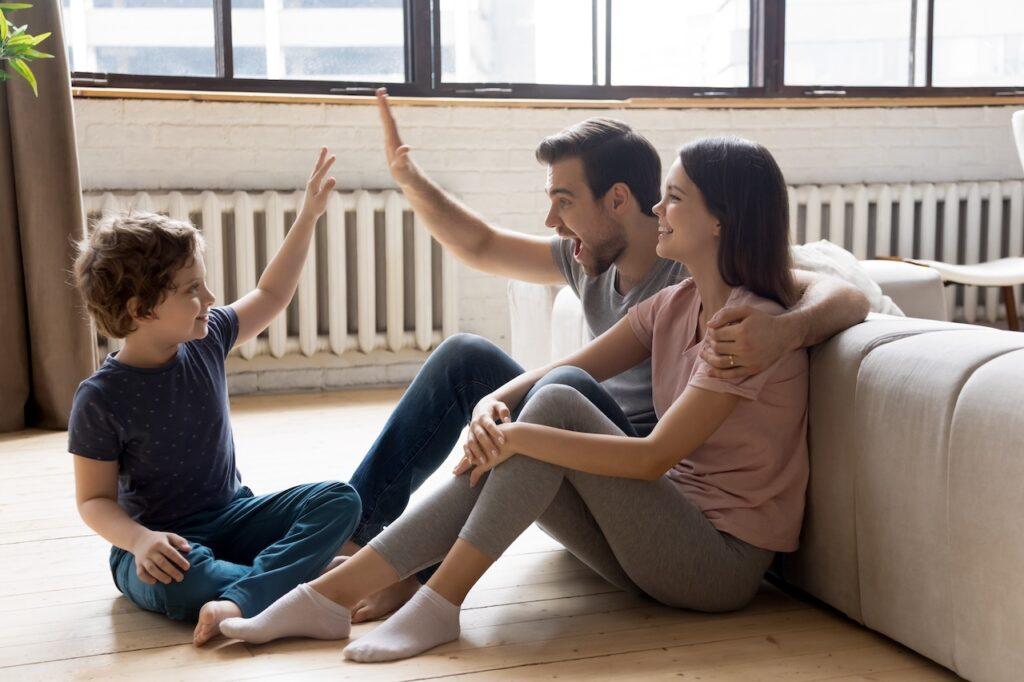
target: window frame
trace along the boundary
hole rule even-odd
[[[927,13],[925,84],[920,86],[897,86],[785,85],[785,24],[786,0],[750,0],[749,87],[708,88],[704,87],[610,85],[607,80],[611,70],[611,43],[613,31],[612,0],[592,0],[594,41],[596,49],[598,2],[604,2],[606,15],[604,83],[597,83],[599,70],[595,49],[593,85],[569,85],[520,83],[441,83],[440,0],[403,0],[405,47],[405,82],[335,81],[321,80],[234,78],[230,0],[212,0],[214,15],[216,76],[171,76],[71,71],[72,87],[267,93],[299,95],[372,95],[377,87],[385,86],[396,97],[430,98],[603,100],[624,101],[636,98],[652,99],[715,100],[773,99],[786,100],[898,98],[938,98],[960,97],[1007,98],[1007,104],[1024,95],[1024,82],[1019,86],[936,87],[932,85],[934,0],[913,0],[924,4]]]

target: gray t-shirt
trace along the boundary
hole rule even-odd
[[[628,309],[666,287],[677,283],[689,276],[684,266],[676,261],[659,258],[645,279],[623,296],[616,288],[617,269],[614,265],[597,277],[588,277],[573,256],[573,240],[556,237],[550,242],[554,261],[570,286],[581,302],[584,318],[591,338],[595,338],[609,329],[627,314]],[[602,385],[613,397],[642,436],[648,433],[657,420],[653,406],[651,364],[648,360],[606,381]]]

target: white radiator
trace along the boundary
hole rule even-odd
[[[457,293],[453,261],[422,228],[416,228],[405,197],[395,191],[333,192],[321,221],[294,299],[288,311],[274,320],[266,332],[232,351],[244,362],[258,357],[311,356],[322,352],[338,356],[353,352],[368,353],[377,350],[430,349],[457,330]],[[206,263],[209,285],[220,305],[253,289],[267,261],[279,248],[302,198],[302,192],[197,192],[162,191],[122,193],[85,193],[85,209],[91,221],[109,211],[132,209],[158,212],[191,222],[202,230],[207,244]],[[119,342],[100,339],[99,353],[119,347]]]
[[[919,258],[956,263],[975,263],[1010,256],[1024,256],[1024,181],[942,183],[829,185],[802,185],[789,188],[791,238],[795,244],[827,239],[848,249],[861,259],[882,255]],[[997,288],[957,287],[947,290],[948,319],[971,322],[982,321],[993,323],[1004,316]],[[1021,292],[1017,291],[1016,301],[1021,302]]]

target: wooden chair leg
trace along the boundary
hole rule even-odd
[[[1007,326],[1010,331],[1020,331],[1020,325],[1017,313],[1016,303],[1013,288],[1012,286],[1001,287],[1003,302],[1006,310]]]

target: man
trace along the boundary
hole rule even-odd
[[[376,92],[389,170],[416,212],[419,223],[466,265],[490,274],[545,284],[568,283],[580,299],[588,329],[595,337],[613,326],[634,304],[688,276],[681,264],[657,257],[658,221],[651,208],[660,200],[660,159],[652,144],[624,123],[608,119],[590,119],[541,141],[536,158],[547,167],[547,191],[551,204],[545,224],[557,234],[554,238],[537,237],[495,227],[433,183],[412,160],[409,147],[402,143],[383,88]],[[402,513],[412,492],[447,458],[479,400],[524,370],[505,353],[480,337],[461,333],[442,342],[423,366],[350,481],[363,499],[363,514],[358,530],[342,552],[351,554]],[[786,313],[774,317],[747,307],[724,308],[707,324],[711,330],[702,355],[719,377],[746,376],[764,370],[789,350],[815,345],[865,318],[869,303],[857,289],[838,280],[796,270],[801,300]],[[651,431],[656,420],[652,403],[650,362],[645,362],[604,383],[642,437]],[[362,602],[353,613],[354,623],[381,617],[403,604],[429,575],[429,570]]]

